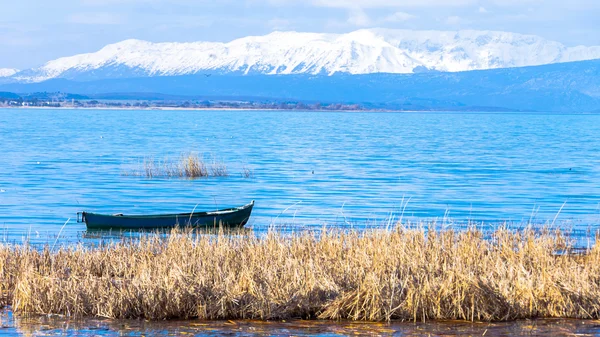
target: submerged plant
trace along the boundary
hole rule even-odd
[[[215,159],[213,159],[211,166],[211,175],[215,177],[225,177],[229,176],[228,172],[227,167],[223,161]]]
[[[172,178],[176,177],[183,178],[223,177],[228,177],[228,172],[227,167],[223,161],[215,159],[214,158],[208,166],[205,160],[194,153],[183,154],[176,160],[165,159],[161,161],[156,160],[152,157],[146,157],[141,164],[141,169],[122,172],[122,174],[128,176],[139,176],[149,178],[156,178],[165,177]]]
[[[254,174],[253,170],[246,166],[244,166],[242,170],[242,177],[247,179],[254,178]]]

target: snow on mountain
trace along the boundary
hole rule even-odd
[[[18,69],[6,68],[0,68],[0,77],[8,77],[12,76],[20,71]]]
[[[15,81],[38,82],[53,78],[86,79],[182,75],[208,71],[273,74],[323,74],[346,73],[354,74],[377,73],[411,73],[422,70],[432,70],[454,72],[472,70],[538,65],[600,58],[600,47],[570,47],[535,36],[493,31],[422,31],[379,29],[364,29],[345,34],[331,34],[284,32],[276,32],[263,36],[244,37],[227,43],[213,42],[176,43],[154,43],[138,40],[128,40],[109,45],[94,53],[76,55],[51,61],[39,68],[20,72],[12,76]]]

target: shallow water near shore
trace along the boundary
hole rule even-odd
[[[350,113],[282,111],[21,110],[0,108],[0,241],[50,244],[86,241],[85,225],[75,223],[75,212],[82,210],[97,212],[135,214],[205,210],[242,205],[255,198],[256,206],[248,226],[258,232],[273,227],[290,230],[324,226],[364,228],[388,226],[401,219],[415,222],[436,220],[450,227],[472,222],[493,226],[503,223],[559,224],[563,229],[573,230],[583,246],[599,227],[600,219],[600,115],[591,114],[463,113]],[[191,151],[207,159],[216,158],[227,164],[230,176],[200,179],[149,179],[122,174],[139,168],[145,157],[174,158]],[[242,177],[244,166],[252,170],[253,178]]]
[[[527,320],[512,322],[494,323],[451,321],[422,323],[402,322],[380,323],[356,322],[308,321],[304,320],[272,321],[267,322],[246,320],[228,321],[203,321],[197,320],[152,322],[140,320],[71,319],[60,317],[37,316],[15,317],[8,310],[0,313],[0,336],[12,336],[16,334],[30,336],[224,336],[356,336],[493,336],[600,336],[600,321],[555,319],[539,320]]]

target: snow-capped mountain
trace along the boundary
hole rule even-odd
[[[94,53],[84,54],[61,58],[48,62],[39,68],[22,71],[12,75],[11,80],[22,82],[39,82],[53,78],[63,78],[80,80],[156,76],[167,76],[214,72],[225,73],[234,72],[244,74],[254,73],[269,74],[323,74],[346,73],[355,74],[378,73],[409,73],[432,70],[449,72],[538,65],[600,58],[600,46],[588,47],[567,47],[560,43],[535,36],[493,31],[425,31],[374,29],[364,29],[345,34],[331,34],[284,32],[276,32],[263,36],[254,36],[238,39],[227,43],[211,42],[177,43],[154,43],[138,40],[128,40],[109,45]]]
[[[6,68],[0,68],[0,77],[9,77],[19,72],[19,70],[18,69]]]

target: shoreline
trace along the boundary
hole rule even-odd
[[[386,112],[399,113],[408,112],[412,113],[419,112],[444,112],[444,110],[387,110],[369,109],[347,110],[314,109],[284,109],[262,108],[233,108],[229,107],[207,108],[166,107],[63,107],[65,106],[57,107],[27,106],[6,106],[4,107],[0,107],[0,109],[29,110],[48,110],[52,109],[59,110],[123,110],[146,111],[229,111],[279,111],[302,112],[345,112],[349,113],[356,112]],[[467,111],[458,111],[461,112],[469,112]]]
[[[67,335],[76,334],[78,330],[91,331],[103,331],[121,336],[136,333],[143,335],[167,335],[171,336],[184,335],[201,336],[205,335],[250,336],[337,336],[341,335],[368,336],[446,336],[450,335],[483,336],[495,337],[500,336],[556,336],[593,336],[597,334],[597,321],[561,319],[539,319],[508,322],[478,323],[457,321],[413,322],[392,321],[388,323],[343,321],[326,321],[293,319],[273,321],[239,320],[217,320],[213,321],[189,320],[148,321],[142,320],[113,320],[101,318],[76,319],[59,316],[22,316],[9,314],[10,310],[4,312],[0,311],[1,329],[6,335],[21,334],[36,336],[40,331],[46,334]]]
[[[27,110],[48,110],[52,109],[57,110],[115,110],[138,111],[235,111],[263,111],[302,112],[361,113],[426,113],[433,114],[440,113],[487,114],[507,114],[540,115],[542,114],[553,115],[557,114],[562,115],[598,115],[600,112],[564,112],[542,111],[494,110],[451,110],[447,109],[431,110],[409,110],[387,109],[341,109],[337,110],[333,109],[286,109],[276,108],[220,107],[193,108],[185,107],[107,107],[68,107],[62,106],[58,107],[48,106],[0,106],[0,109]]]

